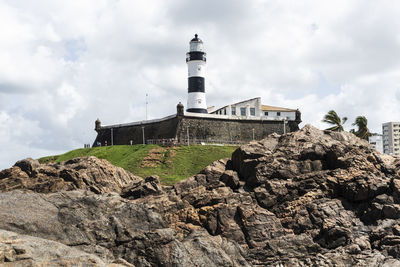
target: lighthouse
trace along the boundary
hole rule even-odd
[[[186,60],[188,67],[188,94],[187,111],[197,113],[207,113],[207,110],[205,94],[205,81],[204,74],[205,76],[206,54],[203,48],[203,43],[196,33],[194,38],[190,41],[190,52],[187,52],[186,56]]]

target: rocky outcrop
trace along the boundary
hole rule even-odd
[[[98,194],[110,192],[116,192],[120,193],[123,188],[133,183],[139,183],[142,179],[119,167],[114,166],[106,160],[91,156],[87,158],[77,158],[61,163],[45,164],[41,164],[36,160],[28,158],[17,162],[12,168],[6,169],[0,172],[0,191],[8,191],[18,189],[26,189],[41,193],[76,190],[77,189],[88,190]]]
[[[161,186],[156,175],[143,180],[105,162],[90,157],[91,167],[81,168],[86,160],[79,159],[57,165],[39,165],[29,160],[17,163],[13,168],[2,171],[0,177],[0,229],[11,231],[13,235],[25,235],[62,244],[81,253],[72,255],[110,264],[131,264],[135,266],[400,266],[400,160],[377,153],[368,144],[349,133],[325,132],[306,125],[302,130],[284,135],[273,134],[263,140],[242,146],[233,153],[232,158],[216,161],[196,175],[177,183],[173,187]],[[10,246],[0,240],[0,260],[6,261],[5,253],[10,253]],[[38,177],[47,177],[49,185],[61,183],[61,187],[51,186],[46,191],[44,185],[35,186],[46,180]],[[73,172],[77,182],[65,180],[60,173]],[[44,176],[42,169],[57,169],[54,176]],[[32,259],[39,261],[40,252],[30,253]],[[91,177],[88,183],[78,183],[86,176]],[[63,258],[63,254],[57,258],[47,257],[56,261]]]

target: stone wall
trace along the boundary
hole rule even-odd
[[[152,123],[145,123],[136,125],[132,125],[124,126],[124,125],[113,127],[100,127],[96,130],[98,134],[92,146],[98,146],[98,141],[103,147],[107,140],[107,145],[111,145],[111,128],[113,133],[113,145],[126,145],[130,144],[131,139],[133,144],[139,144],[143,143],[143,132],[142,127],[144,127],[144,134],[146,140],[151,139],[167,139],[176,137],[176,131],[178,123],[178,117],[174,117],[169,119]]]
[[[268,135],[275,132],[281,135],[284,131],[283,121],[266,121],[223,119],[209,118],[189,117],[185,116],[180,119],[177,130],[177,139],[180,141],[187,139],[187,133],[188,131],[190,140],[197,141],[235,142],[247,142],[253,139],[253,128],[254,130],[254,139],[259,140],[264,138]],[[286,131],[289,132],[298,130],[298,124],[292,121],[291,121],[286,124]]]
[[[113,134],[113,145],[129,145],[131,140],[133,144],[139,144],[143,143],[143,132],[142,127],[144,127],[145,140],[154,139],[166,139],[175,138],[178,143],[186,143],[188,132],[190,142],[227,142],[225,143],[235,142],[239,143],[253,140],[253,128],[254,130],[254,139],[259,140],[274,132],[281,134],[284,132],[283,121],[266,121],[225,119],[196,117],[177,115],[175,117],[150,123],[145,123],[133,125],[122,125],[101,127],[100,125],[95,126],[98,134],[92,146],[105,145],[111,145],[111,131]],[[290,132],[298,130],[298,123],[290,120],[286,125],[286,132]]]

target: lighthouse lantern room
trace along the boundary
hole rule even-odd
[[[196,33],[194,38],[190,41],[190,51],[186,55],[186,60],[188,67],[188,96],[187,111],[197,113],[207,113],[207,110],[205,94],[205,77],[206,53],[204,52],[202,39],[201,40]]]

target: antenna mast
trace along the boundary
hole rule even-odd
[[[145,119],[147,122],[148,116],[148,95],[146,92],[146,97],[145,102],[146,108]]]

